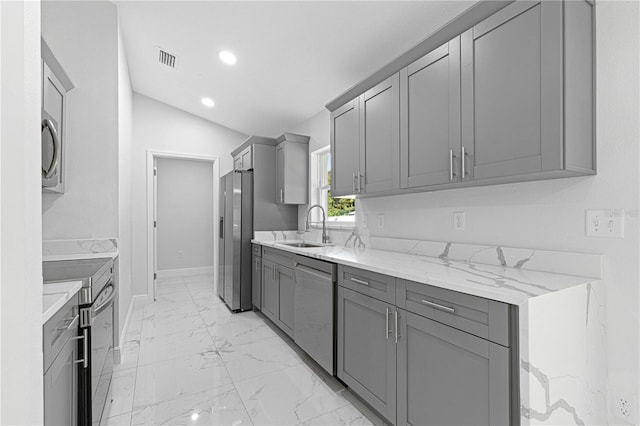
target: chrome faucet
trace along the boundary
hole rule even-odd
[[[329,242],[329,238],[326,231],[326,217],[324,208],[319,204],[315,204],[310,207],[307,212],[306,219],[306,223],[305,230],[308,231],[310,230],[310,225],[309,216],[312,209],[316,207],[320,208],[322,212],[322,226],[323,224],[322,233],[322,243],[326,243],[325,244]]]

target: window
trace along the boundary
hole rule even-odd
[[[312,170],[312,198],[315,203],[322,205],[327,213],[327,224],[351,226],[355,225],[355,197],[349,197],[333,198],[331,195],[331,154],[328,146],[312,153],[312,164],[316,170]],[[321,221],[321,215],[319,211],[314,213],[313,221]]]

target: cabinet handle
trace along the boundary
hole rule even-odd
[[[357,173],[353,172],[352,185],[353,192],[355,195],[356,191],[356,174]]]
[[[362,174],[358,174],[358,193],[361,193],[362,191],[362,185],[361,180],[364,176]]]
[[[456,175],[454,171],[454,158],[456,157],[453,153],[453,149],[450,149],[449,156],[449,180],[453,182],[454,178]]]
[[[439,310],[453,314],[455,313],[455,309],[452,307],[450,307],[442,305],[426,300],[422,300],[422,303]]]
[[[464,146],[462,146],[461,151],[461,169],[462,169],[461,174],[461,178],[463,181],[466,177],[466,173],[465,158],[466,155]]]
[[[388,341],[389,337],[389,332],[392,330],[389,330],[389,309],[387,306],[386,311],[386,319],[385,326],[386,338]]]
[[[82,364],[84,369],[88,368],[88,335],[87,337],[88,329],[84,327],[83,331],[83,335],[81,336],[75,336],[70,339],[73,340],[78,340],[82,339],[83,341],[83,353],[84,357],[81,359],[74,361],[74,364]]]
[[[395,337],[395,342],[397,345],[398,341],[398,310],[394,311],[394,319]]]
[[[369,286],[369,282],[365,281],[355,278],[351,277],[350,280],[353,282],[364,285]]]
[[[284,203],[284,190],[282,189],[280,189],[280,202],[283,203]]]

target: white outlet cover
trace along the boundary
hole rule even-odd
[[[384,228],[384,214],[378,214],[377,218],[378,220],[378,228],[380,229]]]
[[[590,237],[624,238],[624,210],[618,209],[612,209],[608,210],[587,210],[585,218],[586,235]]]
[[[368,227],[368,217],[365,213],[363,216],[362,214],[362,222],[364,228]]]
[[[627,424],[635,425],[637,422],[637,409],[633,399],[616,391],[617,392],[613,392],[612,399],[612,407],[611,407],[615,417],[618,419],[624,420]]]
[[[464,231],[465,229],[465,212],[463,211],[458,211],[453,213],[453,226],[455,231]]]

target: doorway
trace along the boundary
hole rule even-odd
[[[218,266],[217,228],[214,219],[218,214],[219,161],[218,157],[153,151],[147,151],[147,218],[148,242],[147,276],[149,301],[156,300],[156,286],[158,278],[189,274],[212,274],[214,290],[217,284],[213,273]],[[208,182],[201,180],[209,178]]]

